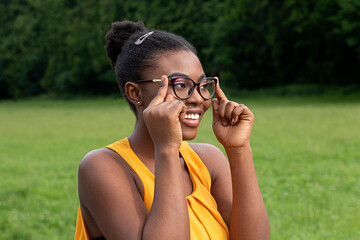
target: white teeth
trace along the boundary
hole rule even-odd
[[[199,114],[185,114],[185,119],[199,119]]]

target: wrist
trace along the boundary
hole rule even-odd
[[[229,156],[230,153],[231,155],[234,154],[241,154],[246,152],[250,152],[252,151],[251,148],[250,143],[248,143],[243,145],[237,146],[224,146],[224,148],[226,152]]]
[[[158,157],[168,159],[174,157],[178,157],[179,155],[179,148],[177,147],[169,147],[171,146],[162,147],[158,146],[160,147],[155,147],[155,157]]]
[[[228,145],[230,146],[223,145],[224,149],[227,151],[242,151],[247,149],[251,149],[250,143],[249,141],[245,141],[247,142],[237,145]]]

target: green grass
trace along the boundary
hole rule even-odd
[[[269,215],[273,239],[295,240],[300,239],[360,239],[359,221],[360,217],[360,190],[359,186],[360,166],[360,99],[338,99],[330,97],[323,98],[302,96],[277,98],[248,97],[240,100],[251,108],[256,118],[251,139],[257,174]],[[71,100],[36,100],[18,101],[0,101],[0,239],[73,239],[78,204],[77,191],[77,169],[80,159],[90,150],[104,146],[130,134],[134,125],[134,117],[124,101],[115,99]],[[198,136],[195,141],[212,143],[220,147],[211,130],[211,115],[209,111],[200,127]]]

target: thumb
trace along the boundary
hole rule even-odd
[[[179,114],[179,120],[181,120],[181,121],[185,119],[186,112],[186,108],[185,103],[182,108],[180,113]]]
[[[161,82],[160,86],[156,95],[150,103],[149,106],[152,106],[157,105],[163,102],[164,102],[168,88],[168,80],[165,74],[161,78]]]
[[[217,100],[216,98],[212,100],[213,117],[213,124],[218,121],[219,121],[219,113],[218,115],[219,109],[219,103],[218,98]]]
[[[214,116],[218,116],[219,103],[218,99],[214,98],[212,101],[212,105],[213,113]]]

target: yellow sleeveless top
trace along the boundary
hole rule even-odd
[[[193,190],[192,194],[186,197],[190,221],[190,228],[191,240],[196,240],[217,239],[215,240],[229,239],[229,233],[228,228],[218,211],[216,202],[211,193],[211,177],[206,167],[196,153],[189,147],[188,143],[184,141],[181,146],[180,153],[184,160],[187,166],[193,186]],[[154,194],[154,183],[155,177],[136,155],[131,148],[128,139],[126,138],[106,146],[116,152],[129,164],[141,180],[144,188],[144,203],[149,212],[152,205]],[[75,240],[87,240],[89,239],[81,212],[80,206],[79,206],[77,218],[77,223],[75,236]]]

